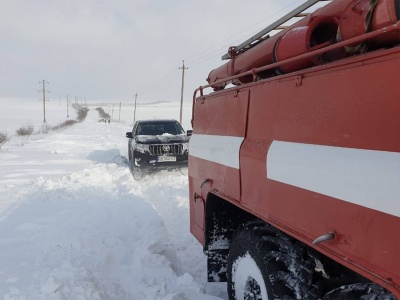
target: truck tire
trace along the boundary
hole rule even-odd
[[[378,285],[373,283],[364,284],[360,283],[355,284],[347,285],[336,289],[326,294],[323,298],[323,300],[333,300],[337,299],[344,300],[396,300],[396,298],[389,292]]]
[[[132,159],[132,154],[131,149],[132,148],[128,147],[128,160],[131,165]]]
[[[317,286],[311,283],[313,278],[315,267],[315,261],[307,253],[305,245],[298,242],[283,233],[264,223],[256,221],[257,222],[250,222],[240,226],[233,235],[232,242],[228,258],[227,270],[228,288],[229,300],[238,300],[297,299],[321,299],[321,293]]]

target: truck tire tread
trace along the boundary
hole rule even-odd
[[[315,263],[314,259],[307,254],[307,249],[304,245],[269,225],[258,221],[253,221],[242,225],[236,230],[233,236],[231,249],[233,248],[228,259],[228,292],[231,300],[235,299],[234,284],[232,281],[232,269],[235,262],[235,253],[241,253],[234,248],[239,247],[244,248],[243,243],[248,243],[250,249],[257,249],[258,253],[252,254],[261,257],[264,266],[259,266],[260,270],[264,269],[266,273],[262,274],[268,291],[273,294],[273,298],[282,299],[320,299],[321,293],[317,285],[312,284]],[[235,244],[240,242],[240,246]]]

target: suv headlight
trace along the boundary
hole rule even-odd
[[[144,153],[144,152],[149,150],[149,145],[145,144],[135,144],[134,148],[138,151]]]
[[[188,151],[189,147],[189,143],[187,142],[182,144],[183,147],[183,151]]]

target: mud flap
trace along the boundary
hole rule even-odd
[[[227,277],[226,273],[227,269],[227,260],[229,252],[229,249],[219,249],[215,250],[208,250],[206,254],[207,254],[207,264],[208,282],[225,282],[227,281]]]

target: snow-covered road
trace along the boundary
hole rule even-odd
[[[90,110],[88,120],[61,131],[37,135],[28,138],[13,137],[1,150],[0,158],[0,299],[152,299],[226,299],[226,284],[206,283],[206,261],[201,247],[189,232],[187,170],[180,172],[162,172],[146,177],[140,183],[133,180],[126,161],[127,147],[125,132],[131,129],[129,125],[116,123],[106,124],[97,122],[97,111]]]

